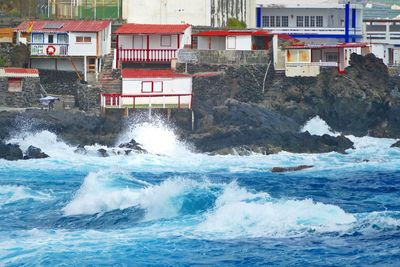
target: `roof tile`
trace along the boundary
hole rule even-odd
[[[184,32],[191,25],[187,24],[124,24],[115,31],[115,34],[180,34]]]
[[[47,20],[41,21],[27,21],[23,22],[15,28],[15,31],[19,31],[26,32],[28,29],[31,23],[33,23],[32,31],[35,32],[97,32],[101,31],[106,28],[110,25],[110,21],[104,21],[82,20],[78,20],[74,21],[68,20],[53,20],[55,21]],[[62,28],[54,28],[50,29],[46,28],[46,24],[56,24],[62,24]]]

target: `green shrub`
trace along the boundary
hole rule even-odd
[[[227,27],[231,29],[246,29],[247,27],[246,23],[243,21],[241,21],[236,18],[228,18],[227,23]]]
[[[6,59],[1,56],[0,57],[0,67],[5,67],[6,65]]]

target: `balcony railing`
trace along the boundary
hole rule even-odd
[[[38,44],[32,43],[30,44],[31,56],[67,56],[68,54],[68,44]]]
[[[102,93],[101,96],[101,107],[107,109],[120,109],[124,108],[139,109],[144,109],[159,108],[163,109],[167,108],[188,109],[192,109],[193,94],[163,94],[141,95],[132,95],[114,94],[110,94]]]
[[[118,49],[118,54],[119,58],[118,59],[123,62],[168,62],[172,60],[174,58],[176,58],[176,53],[177,49]]]
[[[346,33],[344,27],[340,28],[310,28],[312,27],[307,28],[303,27],[304,28],[298,27],[292,28],[288,27],[284,27],[276,28],[266,27],[267,30],[273,33],[277,33],[296,34],[337,34],[341,35]],[[350,28],[349,30],[349,34],[353,34],[362,35],[362,28]]]
[[[338,63],[336,62],[288,62],[287,64],[286,62],[286,67],[295,67],[308,66],[312,66],[329,67],[337,67],[338,65]]]

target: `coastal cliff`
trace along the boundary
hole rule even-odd
[[[318,115],[330,125],[334,130],[346,135],[400,138],[400,79],[389,75],[387,67],[372,54],[364,57],[353,54],[350,67],[346,68],[346,74],[338,74],[335,69],[326,69],[316,78],[288,78],[269,70],[264,89],[263,82],[266,66],[258,64],[242,66],[225,66],[189,65],[188,70],[193,73],[211,71],[217,72],[217,75],[194,77],[193,84],[194,99],[193,108],[195,116],[195,130],[191,130],[191,112],[181,111],[172,112],[172,120],[181,139],[193,144],[198,151],[225,154],[233,153],[246,154],[253,152],[267,154],[276,153],[282,150],[299,153],[318,153],[334,151],[342,153],[353,146],[352,142],[344,136],[333,137],[328,135],[316,136],[300,132],[301,127],[310,119]],[[114,147],[120,133],[126,125],[126,120],[117,114],[110,114],[105,117],[83,112],[53,111],[34,110],[23,113],[0,112],[0,139],[6,140],[18,131],[26,129],[27,124],[31,130],[50,130],[72,145],[90,145],[96,143]]]

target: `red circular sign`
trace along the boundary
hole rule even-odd
[[[51,45],[47,47],[46,52],[49,56],[50,54],[50,56],[55,54],[56,50],[57,49],[53,46]]]

